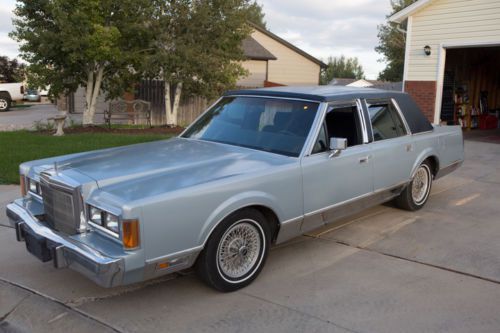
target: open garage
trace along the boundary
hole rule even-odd
[[[498,61],[500,54],[500,2],[496,0],[419,0],[393,16],[389,19],[407,33],[404,78],[405,91],[412,95],[428,118],[435,123],[456,124],[468,129],[494,129],[499,127],[500,91],[500,65]]]

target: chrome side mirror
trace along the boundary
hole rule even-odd
[[[330,144],[329,149],[330,147],[330,153],[329,157],[332,158],[338,156],[343,150],[347,149],[347,139],[345,138],[337,138],[334,137],[330,138]]]

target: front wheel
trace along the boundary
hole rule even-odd
[[[257,209],[244,209],[232,214],[221,222],[215,229],[207,242],[205,247],[197,261],[196,268],[199,276],[210,286],[220,291],[226,292],[235,291],[248,285],[258,276],[264,265],[270,246],[270,233],[269,226],[265,218]]]
[[[424,206],[428,199],[431,190],[433,177],[431,170],[431,166],[428,161],[424,161],[418,168],[412,181],[395,200],[396,205],[400,208],[411,211],[415,211],[420,209]]]

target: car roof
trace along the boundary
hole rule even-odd
[[[243,95],[244,96],[264,96],[290,98],[297,98],[322,102],[328,102],[337,100],[340,98],[383,98],[394,97],[405,93],[369,88],[348,87],[325,85],[323,86],[286,86],[267,88],[249,89],[228,91],[225,96]]]

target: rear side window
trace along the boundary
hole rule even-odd
[[[374,141],[378,141],[390,139],[406,135],[407,132],[403,122],[397,110],[391,101],[385,100],[367,100],[367,104],[373,130]]]

